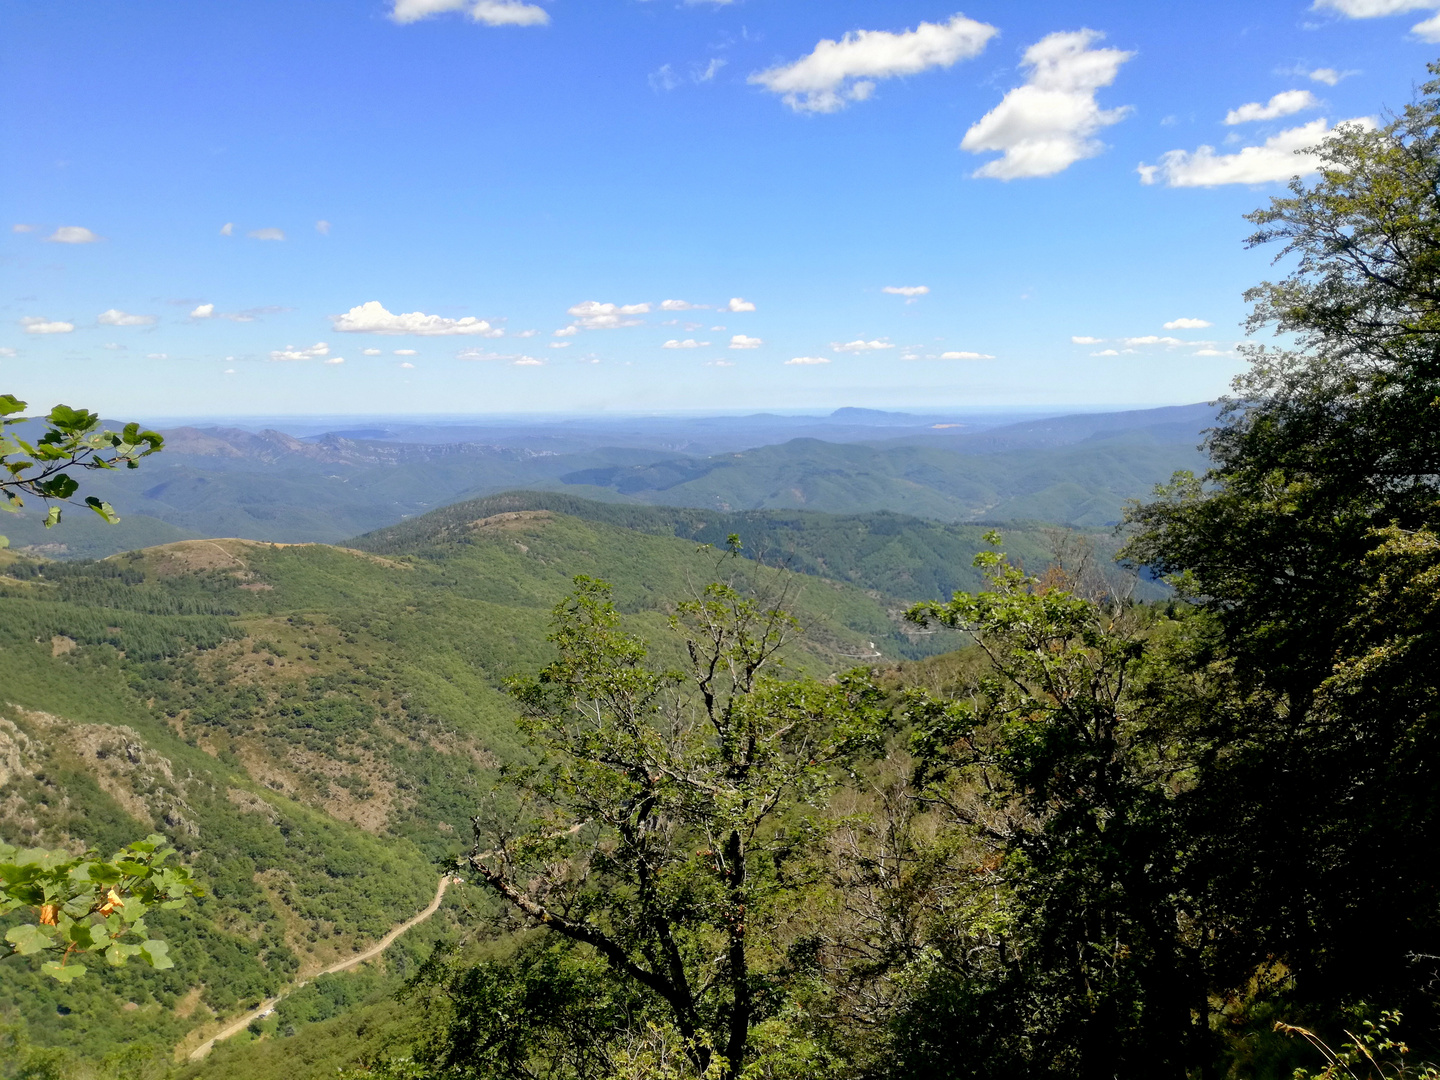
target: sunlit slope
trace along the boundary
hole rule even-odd
[[[157,829],[172,837],[201,876],[210,896],[185,915],[166,914],[162,932],[173,941],[176,969],[102,971],[72,990],[50,985],[18,962],[0,969],[0,1010],[24,1020],[32,1039],[96,1053],[133,1037],[172,1045],[214,1015],[232,1014],[293,977],[351,953],[424,906],[436,887],[435,860],[464,844],[469,816],[497,782],[497,766],[523,752],[502,680],[545,663],[548,613],[579,572],[608,578],[633,627],[667,650],[667,603],[704,585],[720,558],[689,541],[541,511],[472,520],[407,552],[386,555],[314,545],[280,546],[239,540],[185,541],[88,564],[38,563],[5,555],[0,582],[0,832],[9,841],[110,846]],[[934,639],[906,636],[891,605],[855,587],[729,559],[719,571],[782,586],[807,630],[792,656],[797,668],[818,673],[930,651]]]

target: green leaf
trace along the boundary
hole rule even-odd
[[[173,962],[168,955],[168,945],[165,941],[156,939],[149,939],[139,945],[142,957],[147,960],[151,967],[157,969],[167,969],[174,966]]]
[[[117,524],[121,519],[110,504],[90,495],[85,500],[85,504],[109,524]]]
[[[6,934],[6,938],[20,955],[32,955],[51,947],[54,943],[52,937],[32,923],[11,928]]]
[[[48,418],[51,424],[63,432],[70,433],[78,433],[86,431],[93,427],[99,420],[98,415],[82,409],[73,409],[64,405],[57,405],[51,412]]]
[[[0,535],[0,551],[8,547],[10,542],[6,536]]]
[[[63,965],[58,962],[50,961],[42,964],[42,972],[64,983],[69,983],[82,976],[86,973],[86,969],[83,965],[76,963]]]
[[[48,511],[44,520],[44,526],[48,529],[60,523],[62,511],[60,507],[56,506],[51,506]]]
[[[0,416],[9,415],[23,411],[27,407],[27,403],[19,400],[12,395],[8,394],[4,394],[0,396]]]

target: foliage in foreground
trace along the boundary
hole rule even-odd
[[[107,860],[91,849],[78,857],[62,850],[20,849],[0,842],[0,914],[30,908],[36,921],[13,926],[4,934],[13,956],[59,956],[42,962],[43,972],[64,983],[84,975],[87,968],[70,958],[85,954],[103,955],[110,965],[118,967],[137,956],[154,969],[173,967],[165,941],[149,937],[144,916],[153,909],[173,909],[183,906],[187,897],[202,895],[184,865],[164,865],[175,852],[163,836],[154,833],[146,839],[132,843]]]

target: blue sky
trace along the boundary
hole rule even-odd
[[[0,391],[140,416],[708,410],[1175,403],[1217,396],[1237,369],[1243,288],[1271,272],[1268,253],[1244,251],[1244,219],[1307,163],[1293,154],[1331,125],[1403,105],[1440,49],[1440,0],[1341,0],[1187,4],[797,0],[248,0],[233,4],[0,1],[0,226]]]

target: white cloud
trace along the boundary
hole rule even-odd
[[[844,108],[849,102],[866,100],[874,90],[874,80],[917,74],[931,68],[952,66],[959,61],[979,55],[998,29],[957,14],[946,23],[921,23],[915,29],[901,32],[862,30],[849,32],[840,40],[822,39],[811,53],[794,62],[752,74],[747,81],[783,96],[784,102],[797,112],[833,112]]]
[[[409,369],[413,370],[415,366],[413,363],[407,362],[403,362],[398,366],[402,369]]]
[[[45,238],[47,242],[74,244],[94,243],[103,239],[88,228],[77,226],[60,226],[49,236]]]
[[[1205,348],[1197,351],[1191,355],[1207,357],[1226,356],[1234,355],[1232,352],[1210,348]]]
[[[1112,348],[1091,353],[1090,355],[1094,357],[1101,357],[1116,356],[1120,355],[1119,351]]]
[[[526,339],[537,336],[540,331],[533,329],[515,333],[511,336],[518,339]]]
[[[1142,184],[1153,184],[1161,180],[1169,187],[1207,187],[1228,184],[1255,184],[1285,180],[1297,175],[1308,175],[1320,169],[1320,160],[1313,154],[1300,152],[1314,147],[1333,131],[1323,117],[1309,123],[1277,133],[1260,146],[1244,147],[1234,154],[1218,154],[1213,146],[1203,145],[1193,151],[1173,150],[1163,154],[1158,165],[1142,165],[1137,168]],[[1352,124],[1371,130],[1375,125],[1371,118],[1359,118],[1340,122],[1336,127]]]
[[[228,222],[223,225],[219,231],[221,236],[233,236],[234,223]]]
[[[920,285],[916,286],[886,286],[881,289],[883,293],[911,298],[928,295],[930,291],[929,286]]]
[[[168,354],[164,353],[152,353],[146,355],[146,359],[155,360],[164,360],[168,359]]]
[[[462,10],[475,22],[491,26],[531,26],[549,24],[549,15],[542,7],[519,0],[393,0],[391,15],[393,21],[403,24],[411,23],[439,14]]]
[[[20,324],[28,334],[56,334],[73,332],[75,328],[71,322],[49,320],[43,317],[32,316],[20,318]]]
[[[940,359],[945,360],[987,360],[996,358],[993,355],[967,351],[949,351],[941,354]]]
[[[331,223],[327,220],[317,220],[315,227],[316,231],[323,235],[329,235],[332,227]]]
[[[1104,37],[1096,31],[1054,32],[1028,48],[1021,65],[1029,70],[1026,84],[1009,91],[1001,102],[968,130],[959,146],[972,154],[998,150],[1002,156],[983,165],[972,175],[1005,180],[1052,175],[1101,152],[1104,146],[1092,136],[1105,127],[1120,122],[1130,111],[1129,105],[1102,111],[1095,99],[1096,91],[1113,83],[1121,66],[1135,54],[1117,49],[1091,49],[1091,45]]]
[[[725,360],[712,360],[704,362],[705,366],[726,367],[732,367],[736,365],[733,362]]]
[[[36,231],[38,227],[33,224],[17,223],[12,226],[12,232],[17,234],[22,233],[28,233]]]
[[[274,227],[267,227],[251,231],[247,234],[250,238],[262,241],[282,241],[286,240],[286,234],[282,229]]]
[[[734,313],[754,312],[757,309],[754,303],[738,297],[733,297],[729,301],[724,310]]]
[[[128,346],[115,342],[107,342],[102,347],[108,350],[126,350]]]
[[[269,355],[270,360],[276,362],[301,361],[326,358],[330,351],[327,343],[321,342],[307,348],[298,348],[294,346],[288,346],[282,350],[274,350]]]
[[[1317,10],[1332,10],[1344,16],[1355,19],[1373,18],[1424,10],[1433,11],[1440,7],[1440,0],[1315,0],[1313,7]],[[1440,42],[1440,12],[1412,26],[1410,31],[1427,42]]]
[[[148,326],[153,325],[158,321],[155,315],[136,315],[112,308],[98,315],[96,321],[100,325],[123,327]]]
[[[1344,79],[1360,73],[1355,70],[1348,70],[1342,71],[1332,68],[1323,67],[1308,71],[1301,70],[1297,72],[1312,80],[1330,86],[1335,86]]]
[[[1248,103],[1227,112],[1224,123],[1231,126],[1244,123],[1276,119],[1309,109],[1319,107],[1320,102],[1309,90],[1290,90],[1273,95],[1265,105],[1258,102]]]
[[[228,376],[237,374],[236,369],[224,369],[223,374]]]
[[[333,328],[336,332],[394,335],[410,334],[420,336],[480,335],[490,337],[500,336],[503,332],[496,329],[487,321],[471,316],[456,320],[417,312],[402,314],[392,314],[377,301],[370,301],[353,308],[343,315],[331,316]]]
[[[417,355],[417,350],[411,349],[398,349],[393,350],[393,354],[399,356],[412,356]]]
[[[1212,323],[1206,320],[1195,318],[1178,318],[1163,324],[1163,329],[1169,330],[1186,329],[1201,329],[1210,327]]]
[[[323,360],[323,362],[328,365],[337,365],[345,363],[345,358],[341,357],[334,357]]]
[[[1129,347],[1151,345],[1159,345],[1174,346],[1183,345],[1188,343],[1179,339],[1167,336],[1146,335],[1137,337],[1130,337],[1122,339],[1123,344]]]
[[[367,348],[362,350],[362,354],[368,356],[375,356],[383,354],[383,350],[376,348]]]
[[[648,82],[652,89],[658,92],[672,90],[681,85],[682,79],[675,73],[671,64],[667,63],[648,75]]]
[[[796,357],[783,362],[785,366],[808,365],[820,365],[832,363],[828,358],[818,357]]]
[[[862,339],[844,343],[831,342],[832,351],[843,353],[874,351],[896,348],[896,346],[886,340],[876,340],[866,341]]]
[[[709,310],[711,305],[703,304],[693,304],[682,300],[668,299],[661,302],[659,309],[666,312],[680,312],[694,310]]]
[[[1101,343],[1104,340],[1096,337],[1076,335],[1071,337],[1071,343],[1078,345],[1092,345]]]
[[[520,356],[512,361],[513,366],[545,366],[545,361],[538,358],[527,356]]]
[[[764,344],[763,340],[757,337],[750,337],[743,334],[737,334],[732,336],[731,340],[728,347],[735,350],[747,350],[759,348]]]
[[[553,342],[549,343],[549,347],[553,349],[567,348],[571,346],[574,342],[566,341],[560,341],[558,342]]]
[[[197,305],[190,313],[190,317],[196,319],[205,319],[212,318],[215,313],[215,305],[211,303]]]
[[[708,342],[698,342],[693,339],[687,339],[683,340],[671,339],[663,343],[662,348],[669,349],[690,349],[707,347],[712,343]]]
[[[8,358],[12,358],[18,355],[16,348],[5,346],[7,347],[0,347],[0,357]]]
[[[558,337],[568,337],[573,336],[579,333],[579,328],[573,325],[554,330],[551,336]]]
[[[649,313],[652,306],[648,303],[621,305],[591,301],[586,301],[568,308],[568,314],[576,317],[575,326],[588,330],[603,329],[610,329],[640,325],[643,321],[632,316]]]
[[[718,58],[713,58],[702,68],[698,65],[692,66],[691,80],[698,84],[706,83],[713,80],[718,73],[727,63],[726,59]]]

